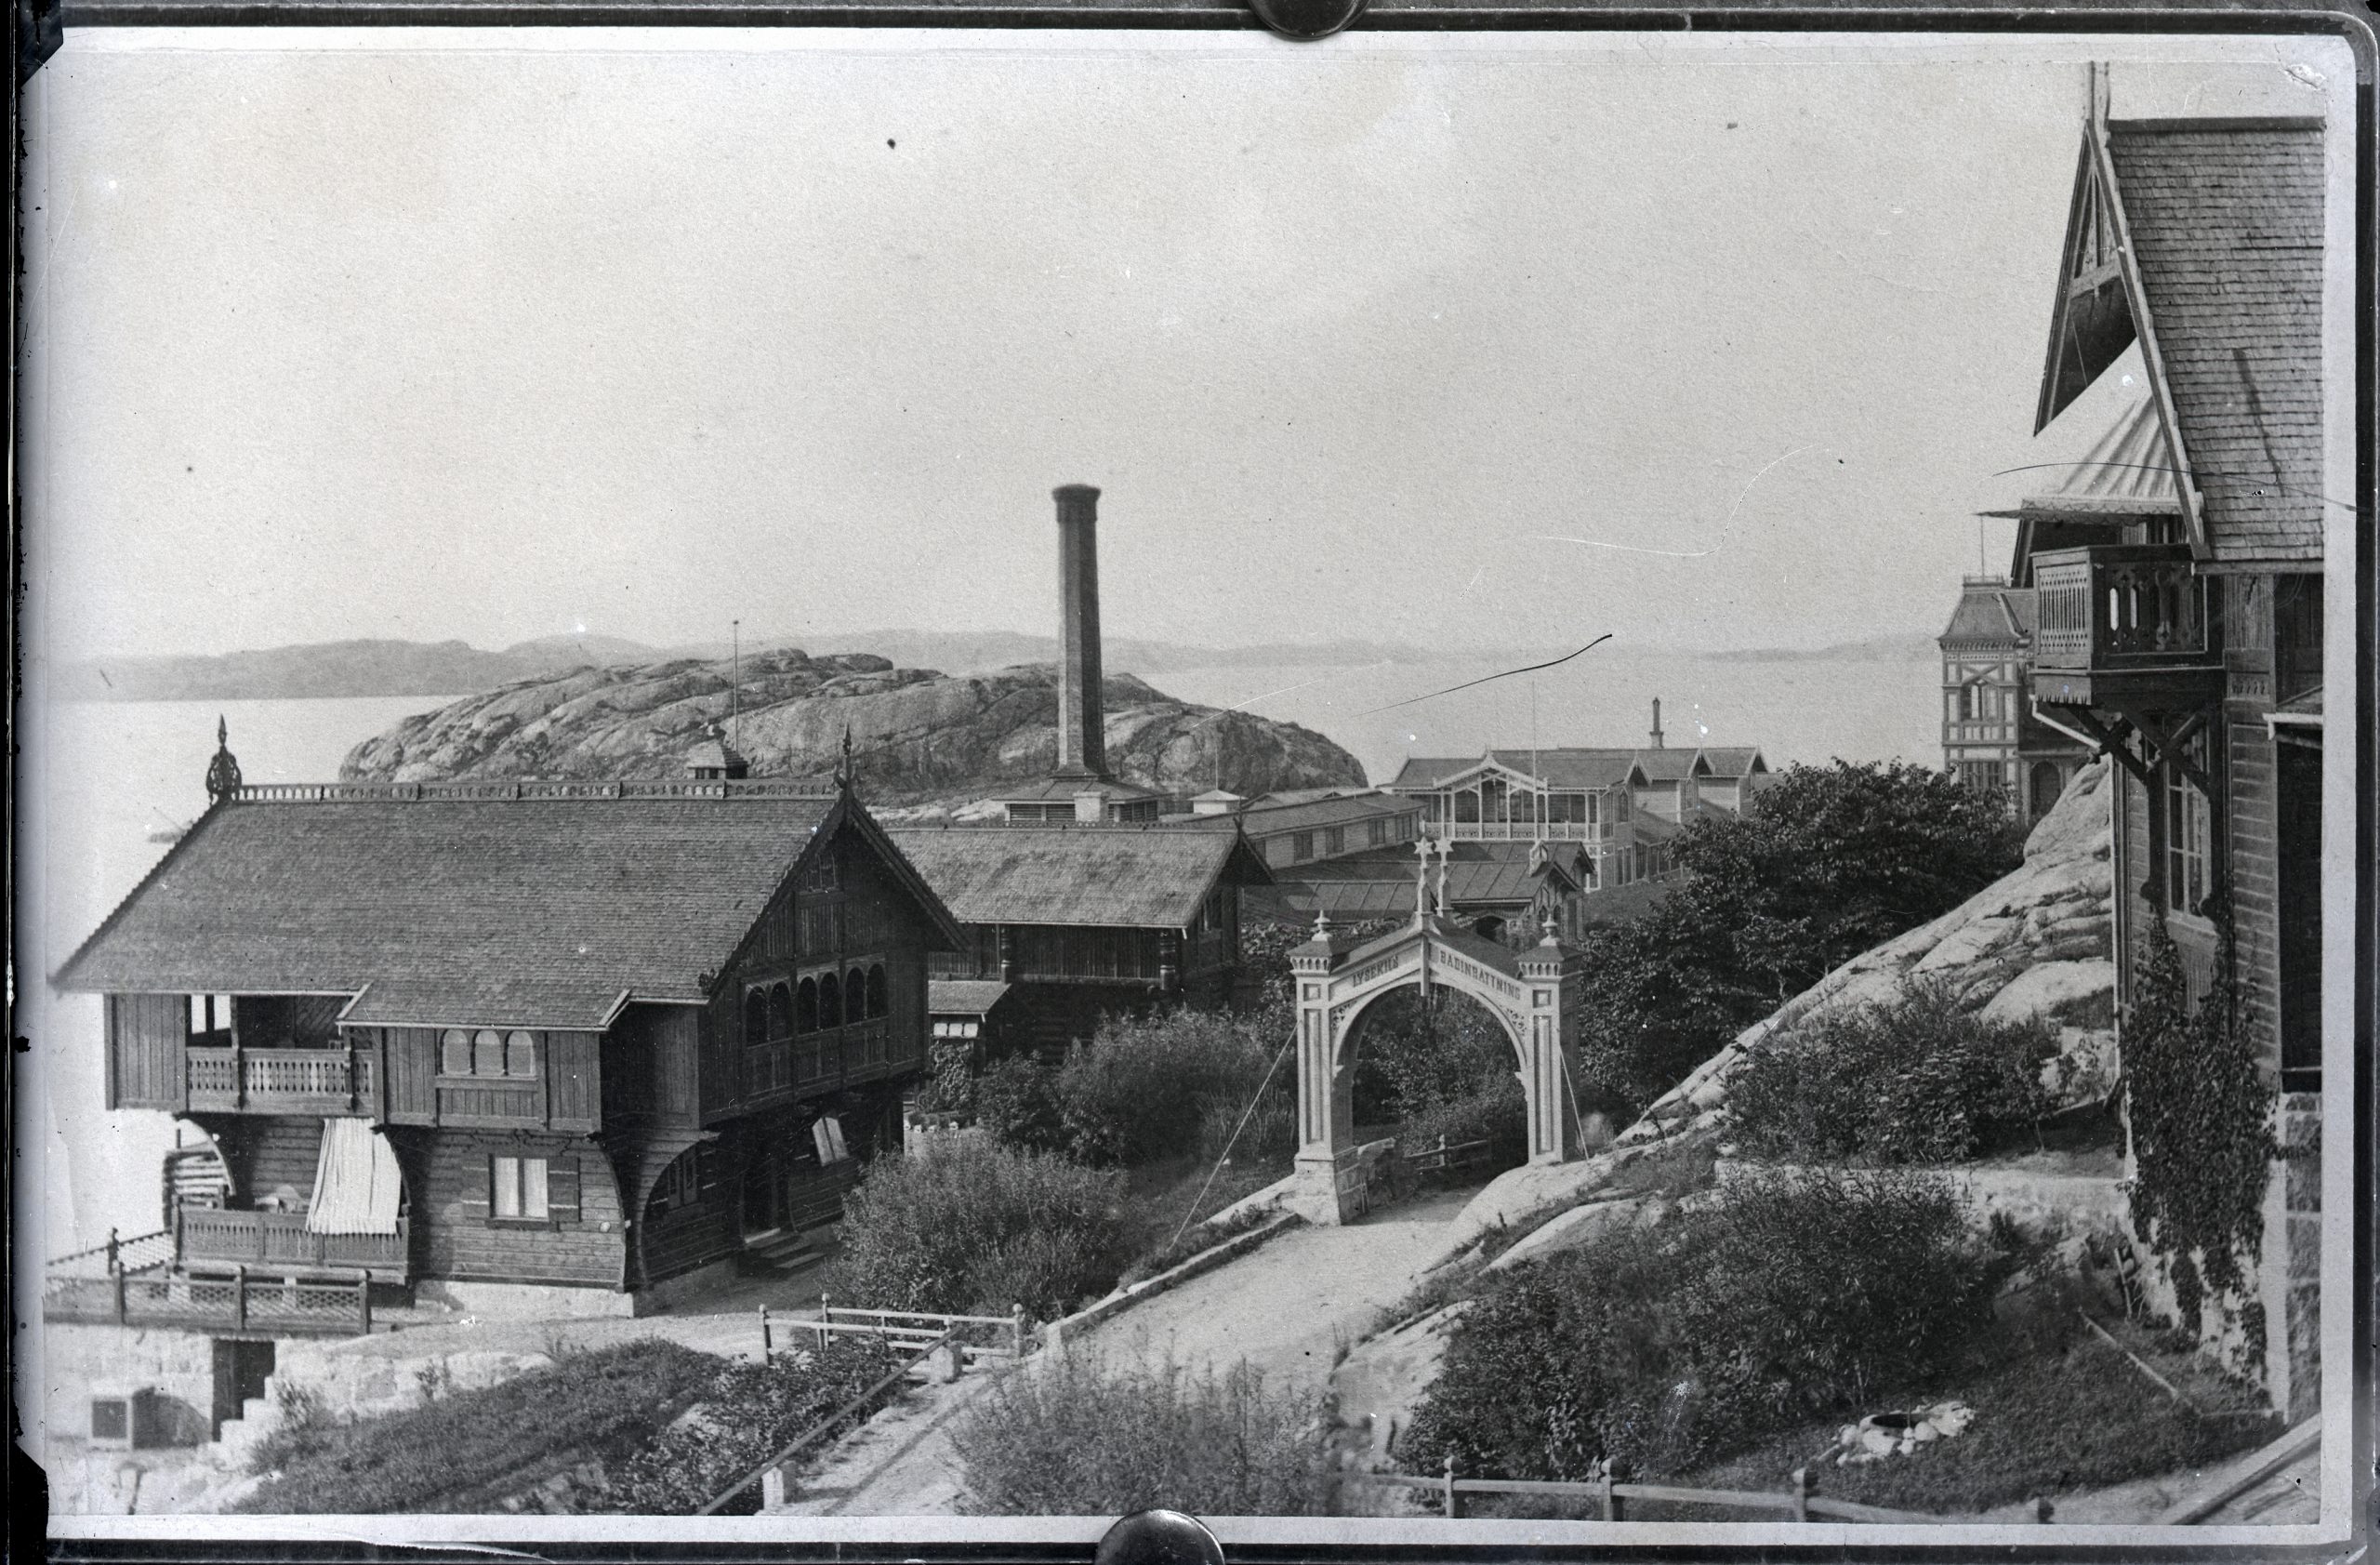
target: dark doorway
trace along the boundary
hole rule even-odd
[[[2059,767],[2055,763],[2045,761],[2035,763],[2030,771],[2030,819],[2037,820],[2046,815],[2058,800],[2062,791],[2063,780]]]
[[[218,1438],[224,1423],[244,1417],[245,1400],[264,1396],[275,1364],[275,1344],[271,1341],[216,1339],[211,1343],[213,1403],[209,1439]]]

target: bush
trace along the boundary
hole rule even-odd
[[[1103,1022],[1090,1044],[1072,1050],[1057,1077],[1056,1094],[1071,1154],[1093,1165],[1152,1162],[1200,1150],[1211,1120],[1228,1126],[1247,1111],[1261,1084],[1282,1100],[1294,1098],[1294,1073],[1271,1068],[1284,1050],[1290,1028],[1278,1013],[1236,1014],[1181,1006],[1143,1015],[1112,1016]]]
[[[1506,1028],[1477,1001],[1439,987],[1426,998],[1417,989],[1399,989],[1382,996],[1365,1010],[1355,1045],[1354,1096],[1358,1121],[1390,1119],[1406,1121],[1479,1096],[1484,1087],[1513,1080],[1517,1056]]]
[[[977,1124],[999,1143],[1027,1152],[1054,1152],[1063,1149],[1067,1136],[1057,1095],[1057,1069],[1030,1054],[1017,1054],[997,1061],[986,1068],[965,1094],[974,1107]]]
[[[1243,1361],[1222,1374],[1191,1372],[1175,1362],[1116,1366],[1095,1353],[1072,1353],[1062,1359],[1007,1376],[985,1393],[982,1405],[952,1432],[969,1512],[996,1515],[1118,1515],[1161,1505],[1199,1515],[1323,1515],[1328,1498],[1322,1400],[1317,1397],[1266,1390],[1261,1372]]]
[[[1408,1466],[1430,1471],[1451,1453],[1464,1469],[1518,1479],[1586,1479],[1606,1455],[1639,1476],[1673,1475],[1811,1418],[1856,1411],[1879,1386],[1915,1386],[1957,1366],[2009,1264],[1970,1235],[1955,1196],[1940,1182],[1903,1173],[1831,1174],[1745,1180],[1714,1205],[1680,1212],[1648,1233],[1629,1233],[1521,1268],[1481,1293],[1452,1332],[1444,1369],[1399,1450]]]
[[[486,1511],[541,1479],[586,1462],[617,1460],[645,1446],[714,1382],[722,1360],[662,1339],[643,1339],[584,1354],[492,1386],[450,1395],[416,1409],[344,1424],[308,1423],[301,1444],[261,1444],[255,1469],[271,1474],[238,1508],[263,1513],[393,1513]]]
[[[1036,1317],[1053,1318],[1072,1309],[1083,1296],[1105,1292],[1122,1263],[1124,1242],[1117,1207],[1121,1192],[1117,1178],[1048,1154],[1025,1152],[980,1136],[959,1136],[927,1153],[877,1159],[847,1199],[840,1255],[826,1289],[837,1299],[876,1307],[959,1313],[1004,1313],[1018,1303]]]
[[[1819,1017],[1754,1055],[1728,1087],[1733,1138],[1754,1156],[1897,1164],[1964,1161],[2027,1134],[2055,1107],[2041,1072],[2058,1049],[2056,1032],[2047,1022],[1990,1022],[1960,1009],[1946,988],[1929,984],[1885,1004]]]
[[[1592,926],[1585,935],[1584,1066],[1593,1084],[1640,1109],[1722,1047],[1738,1032],[1852,957],[1947,911],[2022,862],[2023,832],[1999,796],[1962,788],[1950,776],[1900,763],[1853,765],[1838,762],[1829,768],[1791,767],[1740,817],[1705,816],[1688,825],[1673,850],[1686,876],[1660,904],[1634,922]]]
[[[1470,1096],[1437,1104],[1401,1121],[1396,1132],[1400,1151],[1408,1156],[1435,1146],[1442,1135],[1449,1145],[1481,1139],[1488,1142],[1484,1166],[1494,1171],[1526,1160],[1527,1146],[1527,1098],[1518,1079],[1509,1071],[1480,1083]]]
[[[701,1397],[697,1415],[666,1428],[650,1443],[612,1466],[592,1509],[634,1514],[688,1515],[696,1511],[884,1377],[894,1366],[897,1355],[883,1344],[862,1338],[834,1338],[823,1351],[808,1348],[775,1355],[769,1363],[726,1364]],[[756,1483],[727,1503],[725,1514],[752,1514],[759,1509],[760,1485]]]

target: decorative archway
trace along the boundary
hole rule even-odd
[[[1336,934],[1318,912],[1314,937],[1289,955],[1296,996],[1300,1139],[1293,1201],[1312,1221],[1337,1224],[1360,1210],[1362,1173],[1354,1138],[1354,1036],[1362,1015],[1372,1002],[1392,990],[1444,985],[1480,1001],[1501,1022],[1513,1042],[1527,1107],[1528,1157],[1531,1164],[1568,1162],[1580,1154],[1572,1061],[1578,1033],[1582,957],[1558,941],[1550,923],[1540,945],[1516,951],[1481,937],[1428,908],[1426,895],[1416,895],[1420,906],[1410,925],[1367,941]],[[1421,847],[1426,878],[1427,843]]]

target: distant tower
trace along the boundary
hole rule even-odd
[[[228,748],[228,723],[218,714],[218,748],[208,767],[205,777],[205,788],[211,802],[219,802],[242,788],[242,773],[238,763]]]
[[[1652,725],[1650,733],[1651,749],[1664,749],[1664,736],[1661,724],[1659,698],[1655,697],[1652,702]]]
[[[1089,484],[1066,484],[1054,490],[1060,542],[1061,616],[1058,749],[1055,775],[1064,778],[1107,779],[1104,739],[1103,681],[1096,537],[1096,504],[1101,490]]]

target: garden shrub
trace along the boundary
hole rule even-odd
[[[1801,1176],[1762,1175],[1736,1184],[1715,1204],[1682,1210],[1648,1232],[1625,1232],[1519,1269],[1485,1289],[1453,1330],[1444,1368],[1399,1448],[1406,1465],[1426,1472],[1452,1454],[1465,1471],[1522,1479],[1586,1479],[1606,1455],[1639,1475],[1674,1474],[1811,1418],[1857,1411],[1878,1387],[1916,1386],[1957,1364],[2011,1264],[1970,1234],[1955,1194],[1939,1179],[1901,1172],[1829,1172]]]
[[[1397,1134],[1400,1151],[1408,1156],[1435,1147],[1441,1135],[1449,1145],[1482,1139],[1488,1143],[1482,1166],[1490,1170],[1515,1165],[1527,1158],[1527,1099],[1518,1079],[1509,1071],[1480,1082],[1469,1096],[1440,1102],[1400,1121]]]
[[[1141,1015],[1112,1016],[1104,1021],[1090,1044],[1071,1050],[1057,1077],[1056,1093],[1071,1154],[1083,1162],[1110,1165],[1157,1161],[1200,1150],[1210,1114],[1237,1121],[1263,1082],[1268,1093],[1294,1096],[1294,1073],[1271,1068],[1289,1036],[1289,1024],[1276,1013],[1234,1014],[1183,1005]]]
[[[1054,1152],[1064,1148],[1066,1137],[1056,1089],[1057,1069],[1030,1054],[1019,1054],[994,1062],[976,1078],[965,1094],[973,1106],[977,1124],[999,1143],[1027,1152]]]
[[[2057,1032],[2045,1021],[2003,1022],[1961,1010],[1947,988],[1927,983],[1886,1003],[1819,1016],[1754,1055],[1728,1085],[1733,1139],[1749,1153],[1768,1158],[1894,1164],[1958,1162],[2027,1135],[2055,1106],[2042,1071],[2057,1052]]]
[[[1357,1121],[1395,1120],[1405,1121],[1478,1096],[1484,1086],[1513,1079],[1516,1063],[1515,1051],[1506,1028],[1477,1001],[1440,987],[1425,997],[1417,988],[1392,990],[1365,1008],[1355,1043],[1354,1095]]]
[[[926,1153],[878,1158],[846,1200],[840,1254],[826,1289],[837,1301],[884,1308],[960,1313],[1004,1313],[1019,1303],[1033,1316],[1053,1319],[1109,1287],[1124,1258],[1117,1178],[1050,1154],[1026,1152],[985,1137],[959,1136]]]
[[[775,1355],[769,1363],[728,1362],[701,1395],[694,1416],[667,1427],[648,1444],[609,1466],[600,1493],[587,1508],[634,1514],[694,1515],[718,1495],[847,1404],[893,1369],[899,1356],[884,1344],[866,1338],[838,1337],[821,1350],[807,1346]],[[756,1483],[727,1503],[723,1514],[752,1514],[759,1509],[760,1485]],[[855,1421],[866,1415],[866,1408],[850,1416]]]
[[[1328,1493],[1323,1403],[1319,1397],[1266,1388],[1262,1373],[1243,1360],[1226,1372],[1191,1371],[1173,1361],[1116,1364],[1096,1352],[1071,1351],[1065,1359],[1006,1376],[985,1393],[980,1406],[953,1429],[952,1445],[960,1464],[966,1509],[976,1515],[1119,1515],[1160,1505],[1205,1515],[1302,1515],[1325,1513]]]

